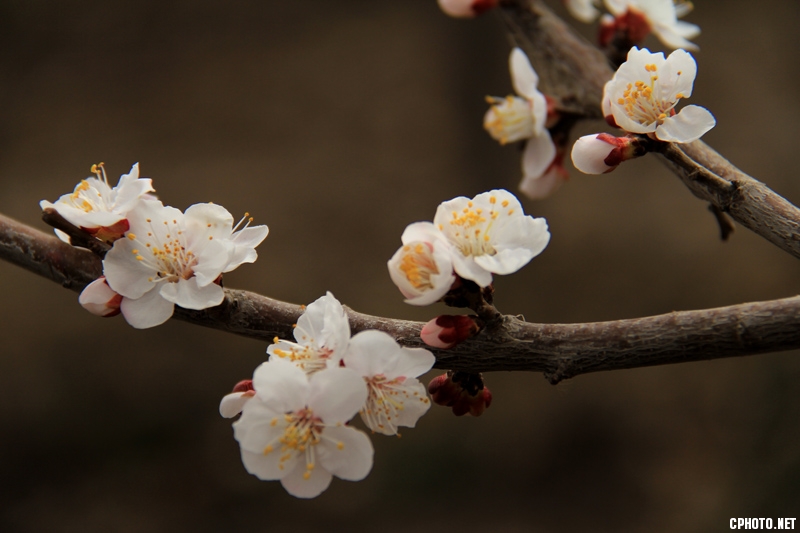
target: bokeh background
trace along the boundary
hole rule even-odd
[[[275,482],[262,482],[244,472],[229,423],[217,415],[218,400],[265,358],[265,344],[174,321],[144,332],[131,329],[121,318],[101,320],[80,309],[76,294],[6,263],[0,265],[0,530],[12,532],[65,531],[406,531],[479,530],[495,532],[625,531],[696,532],[728,530],[729,518],[800,516],[800,352],[580,376],[553,388],[538,373],[487,374],[495,403],[481,418],[458,418],[436,406],[400,439],[374,436],[375,464],[369,478],[359,484],[335,480],[327,492],[313,501],[294,500]],[[480,128],[487,94],[504,95],[512,91],[506,67],[509,44],[498,16],[460,22],[442,15],[433,0],[178,1],[126,0],[112,2],[19,0],[0,2],[0,211],[42,229],[37,201],[56,199],[89,174],[90,164],[105,161],[112,183],[137,160],[166,203],[182,208],[211,200],[238,214],[248,211],[272,230],[256,262],[226,276],[226,285],[306,304],[330,290],[344,303],[363,312],[424,321],[447,310],[442,306],[417,309],[404,304],[384,269],[407,223],[431,219],[440,201],[500,187],[515,190],[520,174],[517,148],[499,146]],[[653,157],[627,163],[612,174],[592,178],[573,171],[570,181],[550,200],[524,203],[527,212],[548,218],[553,240],[545,252],[517,274],[495,279],[499,309],[538,322],[601,321],[783,297],[800,293],[800,262],[742,228],[723,244],[711,214]],[[719,124],[703,139],[797,205],[800,200],[797,160],[800,114],[797,96],[800,4],[783,0],[700,0],[687,20],[702,25],[694,102],[712,109]],[[583,124],[577,134],[597,131],[603,124]],[[595,29],[575,22],[590,37]]]

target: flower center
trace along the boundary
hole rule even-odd
[[[284,425],[283,432],[265,446],[262,453],[267,456],[277,450],[281,455],[279,459],[278,468],[283,470],[287,461],[299,455],[303,455],[305,459],[306,472],[302,475],[305,479],[309,479],[315,466],[315,454],[314,447],[325,439],[335,443],[336,448],[340,450],[344,449],[344,443],[325,437],[323,431],[326,425],[320,418],[315,416],[312,410],[305,408],[298,411],[284,414],[282,418],[276,417],[270,421],[270,426],[275,427],[280,424]]]
[[[294,363],[308,374],[314,373],[327,367],[327,361],[333,353],[332,349],[325,347],[316,347],[313,339],[309,340],[308,344],[304,345],[280,339],[276,336],[273,340],[274,343],[282,342],[290,346],[288,351],[280,348],[274,348],[272,352],[278,357],[285,358]]]
[[[148,278],[152,282],[166,281],[174,284],[181,279],[187,280],[194,275],[193,267],[197,264],[197,258],[191,250],[187,250],[183,230],[176,220],[168,221],[162,221],[165,227],[163,232],[156,231],[152,224],[152,219],[146,219],[151,228],[143,239],[132,233],[128,233],[126,237],[143,248],[134,248],[132,252],[137,260],[142,262],[157,272],[157,276]]]
[[[433,289],[433,284],[431,280],[432,275],[440,274],[432,255],[432,245],[422,242],[413,242],[403,246],[403,255],[399,267],[412,286],[417,289]]]
[[[534,123],[533,106],[529,100],[518,97],[509,96],[504,99],[493,97],[487,97],[487,102],[492,105],[485,115],[484,122],[484,127],[493,138],[503,144],[530,138],[534,136]]]
[[[406,378],[402,376],[391,380],[387,379],[382,373],[365,379],[369,392],[367,402],[361,412],[366,424],[371,428],[377,428],[381,430],[387,430],[391,434],[397,434],[397,424],[398,412],[405,408],[405,401],[413,399],[426,403],[429,401],[427,397],[420,395],[418,391],[410,392],[410,388],[404,385]]]
[[[644,67],[651,75],[648,84],[640,80],[633,83],[628,83],[622,97],[618,98],[617,103],[622,106],[627,116],[634,121],[644,125],[655,123],[661,125],[665,119],[674,114],[674,108],[678,100],[684,97],[681,93],[677,93],[673,100],[661,98],[658,82],[657,65],[649,64]]]
[[[495,255],[496,251],[492,242],[491,232],[496,220],[501,216],[510,216],[514,214],[514,208],[505,210],[509,205],[509,200],[503,200],[500,204],[502,210],[498,210],[497,197],[493,196],[489,200],[491,207],[486,217],[483,208],[475,207],[472,201],[468,202],[467,207],[463,208],[461,212],[453,211],[452,217],[448,222],[451,227],[451,239],[464,256]]]
[[[82,180],[75,188],[69,199],[74,207],[88,213],[94,211],[107,211],[106,203],[101,192],[91,186],[87,180]]]

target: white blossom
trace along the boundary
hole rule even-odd
[[[605,4],[608,10],[616,17],[622,16],[629,12],[640,15],[649,27],[651,32],[665,45],[674,49],[698,50],[697,46],[688,40],[698,36],[701,30],[698,25],[676,20],[691,10],[691,3],[681,2],[677,4],[672,0],[605,0]]]
[[[661,141],[681,143],[692,142],[714,127],[716,121],[709,111],[704,108],[693,105],[685,106],[677,113],[673,110],[679,101],[691,95],[697,69],[695,61],[689,53],[683,50],[676,50],[665,59],[662,53],[651,54],[649,50],[633,47],[628,54],[626,62],[621,65],[613,77],[605,86],[603,100],[603,110],[606,117],[612,117],[617,126],[628,132],[642,134],[650,134]]]
[[[240,444],[242,461],[247,471],[262,480],[279,480],[288,493],[301,498],[314,498],[328,487],[333,475],[346,480],[357,481],[366,477],[371,469],[373,460],[373,447],[367,435],[345,424],[360,410],[367,398],[367,388],[363,379],[351,369],[339,367],[327,368],[309,376],[296,366],[281,358],[274,358],[256,368],[253,378],[254,396],[243,404],[241,418],[233,424],[235,438]]]
[[[519,96],[507,96],[506,98],[488,97],[487,101],[492,104],[484,118],[484,127],[492,137],[502,144],[523,140],[527,141],[522,156],[523,181],[539,179],[548,170],[556,155],[556,147],[546,126],[548,115],[548,106],[546,97],[538,89],[538,76],[523,51],[515,47],[508,58],[513,87]],[[536,190],[528,184],[526,190]],[[550,193],[551,188],[546,188],[541,190]]]
[[[267,227],[252,228],[244,238],[238,239],[232,228],[232,217],[221,207],[208,204],[197,204],[187,209],[186,213],[153,200],[143,200],[128,214],[129,230],[122,239],[117,240],[103,261],[104,274],[111,289],[124,297],[119,307],[127,322],[137,328],[147,328],[161,324],[171,317],[175,305],[190,309],[203,309],[219,305],[224,299],[223,290],[216,282],[221,274],[255,258],[253,247],[266,237]]]
[[[128,212],[137,206],[139,201],[148,196],[153,191],[151,179],[139,178],[138,163],[134,164],[129,173],[121,176],[117,185],[112,188],[108,182],[102,163],[91,168],[97,177],[89,177],[83,180],[77,185],[72,193],[62,195],[55,203],[43,200],[39,203],[42,209],[53,208],[70,223],[85,230],[95,233],[105,228],[98,236],[105,240],[114,240],[128,228],[124,222]],[[62,239],[69,242],[68,238],[62,233],[57,232]]]
[[[453,247],[452,257],[455,272],[461,277],[475,282],[483,288],[492,283],[492,273],[504,275],[515,272],[524,266],[534,257],[541,253],[548,244],[550,236],[545,219],[526,216],[517,198],[507,190],[494,190],[477,195],[474,199],[458,197],[443,203],[438,207],[433,222]]]
[[[402,234],[401,240],[403,245],[388,262],[387,266],[392,280],[406,298],[406,303],[417,305],[428,305],[437,301],[447,293],[456,279],[453,270],[451,246],[442,233],[431,222],[418,222],[409,225]]]
[[[350,330],[348,318],[341,304],[331,293],[327,294],[309,305],[299,319],[293,333],[296,342],[275,338],[274,343],[268,347],[267,352],[273,359],[280,358],[291,362],[306,372],[310,374],[328,367],[337,367],[342,359],[350,341]]]
[[[360,412],[362,420],[373,431],[387,435],[394,435],[398,433],[398,427],[414,427],[418,419],[428,411],[430,404],[425,385],[416,378],[431,369],[435,361],[433,354],[426,349],[401,347],[389,334],[375,330],[367,330],[354,335],[344,358],[345,367],[353,370],[363,377],[368,387],[369,395]]]

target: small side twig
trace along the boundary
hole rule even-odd
[[[53,227],[62,231],[70,237],[71,243],[75,246],[88,249],[102,259],[111,247],[108,243],[101,241],[85,231],[69,222],[53,208],[44,208],[42,218],[44,222]]]
[[[715,217],[718,223],[720,231],[720,237],[722,241],[727,241],[730,236],[735,230],[734,222],[717,206],[713,204],[709,204],[708,209]]]

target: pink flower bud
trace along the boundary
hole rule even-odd
[[[88,285],[84,289],[79,297],[79,303],[87,310],[93,314],[103,317],[110,317],[115,316],[120,313],[120,305],[122,300],[122,296],[113,291],[108,285],[104,276],[102,276]]]
[[[238,382],[233,388],[232,392],[243,392],[254,391],[254,388],[252,379],[246,379]]]
[[[422,329],[420,335],[421,339],[428,345],[437,348],[448,349],[477,334],[480,329],[476,322],[471,317],[464,315],[441,315],[426,323]]]
[[[607,47],[615,38],[619,42],[625,44],[626,49],[635,44],[639,43],[650,34],[652,28],[646,16],[640,12],[634,9],[628,9],[626,12],[615,17],[608,15],[601,16],[599,35],[598,40],[601,47]]]
[[[429,383],[428,390],[435,404],[451,407],[455,416],[461,416],[468,413],[474,416],[479,416],[491,405],[492,395],[490,391],[485,385],[481,375],[457,371],[448,371],[447,373],[436,377]]]
[[[232,418],[240,414],[245,405],[256,393],[251,379],[247,379],[238,382],[234,387],[232,392],[222,398],[219,409],[221,416],[228,418]]]
[[[584,136],[578,139],[573,146],[571,156],[573,163],[578,170],[587,174],[599,174],[611,172],[622,162],[643,155],[647,148],[636,139],[629,137],[615,137],[606,133],[601,133]]]
[[[462,18],[473,18],[492,8],[497,6],[499,0],[438,0],[440,8],[447,14],[453,17]]]

